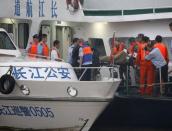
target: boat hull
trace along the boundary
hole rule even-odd
[[[109,102],[109,100],[102,100],[98,99],[94,100],[95,99],[89,100],[91,99],[79,100],[75,99],[67,100],[69,99],[64,100],[60,99],[58,101],[58,98],[49,100],[47,99],[33,98],[29,100],[28,99],[24,100],[24,99],[21,100],[17,98],[10,98],[12,99],[8,99],[0,100],[0,126],[6,126],[15,128],[32,129],[46,129],[67,128],[89,128],[104,109],[107,105]]]
[[[0,93],[0,126],[6,126],[15,128],[30,129],[46,129],[69,128],[84,128],[89,129],[95,120],[106,107],[108,103],[112,100],[120,82],[120,79],[110,78],[100,81],[78,81],[75,77],[74,70],[67,64],[62,63],[55,67],[57,63],[51,62],[42,62],[41,64],[38,62],[29,63],[23,62],[14,62],[14,64],[10,63],[2,64],[2,68],[0,70],[3,76],[8,70],[12,70],[11,74],[15,80],[15,84],[14,89],[11,93],[7,94]],[[13,69],[8,65],[13,65]],[[3,87],[8,86],[8,82]]]

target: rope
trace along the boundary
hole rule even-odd
[[[13,66],[10,66],[6,74],[10,73],[9,74],[11,75],[12,74]]]

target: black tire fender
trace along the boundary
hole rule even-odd
[[[9,94],[14,90],[15,86],[15,79],[10,75],[7,74],[3,75],[0,79],[0,92],[3,94]]]

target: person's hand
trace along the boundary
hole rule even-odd
[[[133,56],[131,55],[133,54],[128,54],[129,57]]]
[[[123,49],[124,52],[127,53],[127,49]]]

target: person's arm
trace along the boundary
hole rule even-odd
[[[69,46],[68,50],[67,61],[69,63],[71,63],[71,59],[72,55],[71,47]]]
[[[155,51],[153,49],[149,54],[145,56],[145,59],[148,60],[152,60],[154,56],[155,55],[153,55]]]
[[[31,53],[32,42],[30,42],[28,46],[26,48],[27,53]]]
[[[169,56],[167,47],[165,46],[166,58],[167,65],[169,62]]]
[[[82,47],[80,47],[79,52],[79,65],[81,68],[83,61],[83,52]]]

